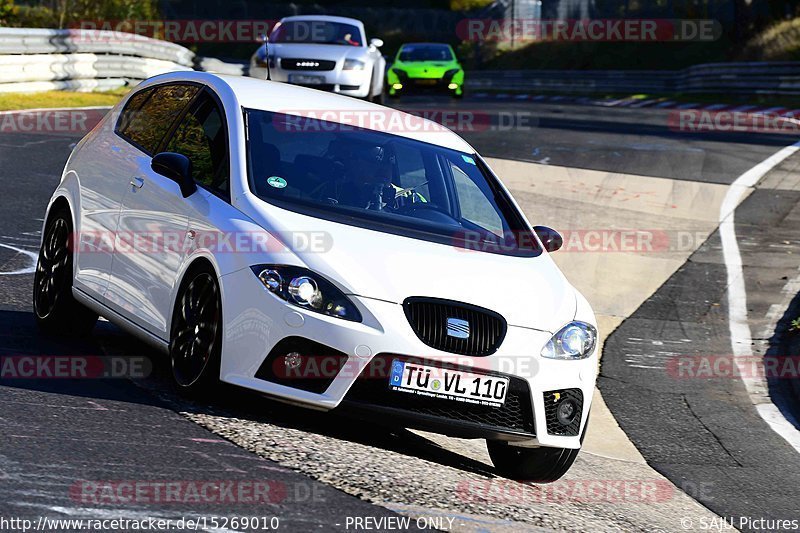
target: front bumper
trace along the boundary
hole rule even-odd
[[[224,328],[221,373],[222,381],[271,395],[288,402],[316,409],[329,410],[344,405],[366,412],[392,415],[392,420],[410,427],[418,427],[457,436],[519,441],[523,444],[572,448],[580,448],[579,434],[586,422],[596,378],[597,354],[578,362],[543,359],[538,355],[551,333],[510,325],[503,341],[496,353],[483,357],[471,357],[444,352],[425,345],[414,333],[401,305],[357,296],[349,296],[364,318],[360,324],[308,311],[286,303],[267,291],[249,268],[220,277],[224,305]],[[501,374],[513,379],[506,402],[519,402],[516,412],[533,419],[509,424],[495,408],[471,409],[464,420],[445,411],[455,408],[453,400],[438,400],[432,404],[424,405],[408,400],[411,395],[400,393],[395,403],[388,393],[388,382],[379,378],[363,379],[370,366],[382,358],[410,358],[435,365],[449,365],[476,373]],[[341,354],[344,362],[321,387],[280,384],[265,374],[265,363],[288,339],[300,339],[317,344],[319,351]],[[546,400],[553,391],[579,390],[582,398],[580,425],[574,435],[558,435],[548,430],[548,408]]]
[[[340,94],[362,98],[368,96],[370,88],[371,70],[343,70],[338,64],[335,69],[330,71],[296,70],[287,70],[277,66],[270,69],[271,80],[332,92]],[[264,79],[266,75],[266,67],[251,67],[250,76]],[[311,76],[319,79],[319,83],[312,83],[296,81],[298,76]]]
[[[425,92],[439,92],[452,94],[459,96],[463,94],[464,76],[464,70],[459,70],[454,73],[446,74],[440,77],[419,77],[410,75],[404,71],[398,71],[394,69],[389,69],[387,76],[387,84],[390,95]]]

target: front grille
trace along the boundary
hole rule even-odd
[[[583,394],[581,389],[574,388],[544,392],[545,415],[548,434],[562,436],[577,436],[579,432],[582,415],[583,401]],[[560,423],[557,418],[557,408],[560,402],[565,400],[570,400],[574,401],[577,407],[577,414],[574,419],[569,425],[565,426]]]
[[[489,432],[535,435],[534,422],[529,384],[523,379],[498,373],[440,362],[387,354],[381,354],[376,356],[362,372],[344,399],[353,403],[381,408],[400,413],[414,414],[435,418],[443,423],[454,422],[473,427],[477,430]],[[392,360],[397,360],[446,368],[485,375],[502,375],[509,378],[509,387],[504,405],[497,407],[472,404],[449,399],[435,398],[391,390],[388,384]]]
[[[327,60],[322,60],[299,58],[281,58],[280,63],[281,67],[286,70],[305,71],[329,71],[334,70],[336,63],[335,61]]]
[[[422,342],[435,349],[463,355],[476,356],[484,356],[492,354],[498,349],[506,334],[507,324],[502,316],[487,309],[459,302],[430,298],[413,297],[405,300],[403,307],[412,328]],[[466,339],[448,334],[448,318],[467,322],[469,331]]]

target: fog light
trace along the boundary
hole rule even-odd
[[[286,354],[284,358],[284,363],[287,370],[292,370],[296,369],[300,367],[302,362],[302,357],[300,353],[296,352],[291,352]]]
[[[571,399],[564,399],[557,405],[556,416],[559,423],[563,426],[569,426],[574,422],[578,414],[578,409],[576,403]]]
[[[458,85],[455,83],[451,83],[448,85],[448,89],[454,90],[458,88]]]
[[[399,83],[396,83],[392,85],[392,88],[395,90],[399,90],[403,88],[403,85]]]

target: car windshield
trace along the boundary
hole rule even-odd
[[[281,22],[274,30],[270,36],[270,42],[281,43],[325,44],[351,46],[362,46],[361,31],[357,26],[345,23],[311,19],[309,20],[294,20]]]
[[[400,51],[399,56],[399,61],[406,62],[439,61],[451,61],[453,57],[451,50],[447,45],[404,45]]]
[[[257,110],[246,110],[248,145],[248,168],[251,191],[263,200],[293,211],[365,228],[490,252],[512,255],[538,255],[540,250],[526,223],[503,189],[477,156],[395,135],[309,118]]]

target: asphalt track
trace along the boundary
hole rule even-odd
[[[390,513],[244,451],[174,413],[165,386],[164,369],[157,365],[154,377],[137,383],[125,380],[68,381],[44,380],[4,381],[0,387],[1,421],[5,436],[0,445],[0,516],[37,516],[54,509],[66,516],[97,517],[105,511],[81,503],[69,492],[76,479],[231,479],[247,481],[256,470],[291,490],[268,509],[293,530],[307,530],[324,523],[331,530],[348,516],[386,515]],[[718,239],[714,235],[681,270],[608,340],[600,385],[620,423],[651,465],[682,487],[687,480],[703,486],[692,495],[722,516],[749,515],[796,518],[800,469],[797,456],[757,418],[740,384],[692,381],[676,384],[656,372],[642,372],[626,363],[631,352],[648,354],[643,347],[630,348],[630,339],[695,339],[692,353],[729,353],[724,302],[724,267],[720,265]],[[473,110],[491,114],[513,112],[526,116],[526,129],[489,128],[485,131],[461,132],[481,153],[488,156],[643,175],[726,184],[794,139],[790,137],[723,133],[714,135],[677,132],[667,126],[670,111],[549,104],[411,99],[401,100],[402,107]],[[0,244],[0,267],[4,273],[28,267],[28,256],[13,249],[35,252],[45,205],[77,135],[2,133],[0,141]],[[31,274],[0,275],[0,354],[56,354],[149,353],[109,324],[101,324],[90,341],[78,342],[44,338],[35,330],[30,310]],[[297,411],[265,401],[258,410],[306,432],[337,436],[404,453],[437,455],[435,451],[402,442],[396,433],[375,427],[365,436],[361,424],[336,417],[303,413],[299,424]],[[766,191],[752,195],[737,211],[737,231],[758,244],[790,240],[796,196]],[[128,515],[175,517],[221,513],[222,507],[192,506],[188,512],[170,505],[126,506]],[[748,290],[776,273],[763,271],[748,277]],[[764,296],[754,304],[765,306],[772,301],[762,283],[753,289]],[[241,397],[233,393],[220,408],[234,408]],[[466,463],[464,458],[434,457],[439,463]],[[317,493],[316,499],[300,501],[302,494]],[[742,251],[758,256],[762,246]],[[242,515],[253,515],[252,507],[242,506]],[[784,235],[768,229],[782,224]],[[782,259],[784,269],[798,268]]]

